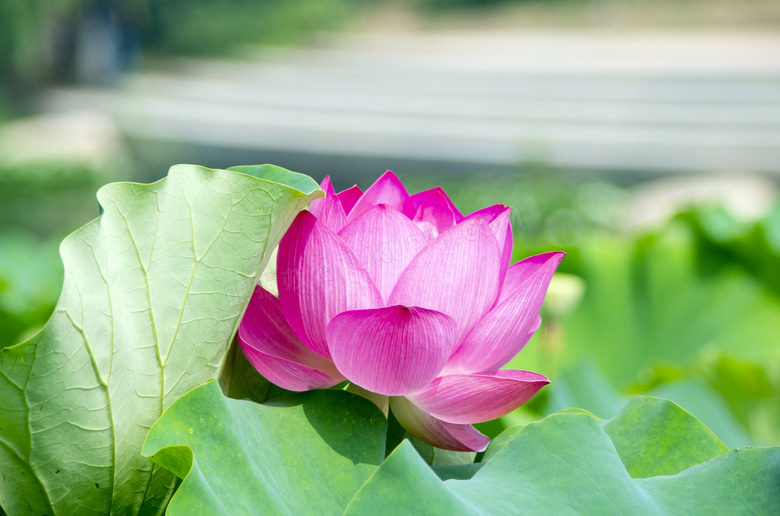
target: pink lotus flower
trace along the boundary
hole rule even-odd
[[[490,440],[470,425],[500,417],[529,400],[549,381],[541,374],[517,370],[500,370],[524,345],[540,325],[539,311],[550,280],[564,253],[556,252],[534,256],[509,266],[513,243],[509,208],[499,204],[463,216],[439,187],[410,196],[396,176],[389,170],[364,193],[356,186],[336,194],[328,177],[321,185],[327,197],[315,200],[308,211],[300,212],[279,245],[277,264],[278,298],[258,286],[239,328],[240,345],[251,364],[270,381],[293,392],[330,387],[347,380],[386,411],[388,406],[408,433],[434,446],[451,450],[482,451]]]

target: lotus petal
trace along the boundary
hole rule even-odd
[[[391,206],[378,204],[348,224],[338,235],[351,247],[367,270],[384,299],[387,299],[401,274],[414,257],[425,244],[425,237],[415,223]]]
[[[501,266],[500,281],[502,284],[508,267],[511,260],[513,239],[511,224],[511,207],[504,206],[503,204],[497,204],[476,211],[466,216],[464,220],[479,218],[487,223],[493,232],[498,242],[501,255]]]
[[[326,192],[326,197],[315,199],[307,210],[314,215],[334,232],[339,232],[347,223],[347,216],[340,200],[336,195],[330,179],[328,175],[321,183],[320,188]]]
[[[296,218],[280,243],[277,264],[277,277],[280,304],[287,321],[306,346],[323,357],[330,358],[325,334],[327,326],[336,315],[347,310],[374,308],[383,305],[382,298],[370,276],[349,246],[308,211],[302,211]]]
[[[458,342],[488,311],[493,305],[499,290],[500,257],[498,245],[489,226],[478,217],[461,223],[440,235],[426,246],[411,262],[402,274],[388,300],[388,304],[419,306],[439,311],[452,317],[458,325]]]
[[[478,218],[489,224],[491,222],[497,217],[504,212],[512,209],[502,204],[496,204],[483,208],[465,216],[464,220]]]
[[[437,234],[453,226],[463,218],[459,211],[455,208],[451,201],[441,188],[438,187],[412,196],[412,200],[417,207],[417,211],[414,217],[414,221],[419,223],[423,222],[431,224],[436,229]],[[424,194],[424,196],[415,198],[415,197]]]
[[[543,375],[527,371],[513,370],[497,370],[470,374],[457,374],[438,377],[424,388],[406,397],[420,409],[434,417],[449,423],[460,424],[472,424],[491,420],[509,413],[533,397],[549,380]]]
[[[501,270],[499,278],[499,282],[503,284],[511,259],[513,247],[513,235],[511,225],[511,208],[507,208],[488,224],[496,237],[501,255]]]
[[[426,221],[419,221],[415,223],[423,234],[424,238],[423,246],[428,243],[435,239],[440,233],[437,227],[433,223]]]
[[[448,423],[427,414],[404,397],[393,397],[390,402],[390,407],[394,415],[404,429],[417,438],[426,443],[439,448],[457,451],[484,451],[491,440],[470,425]]]
[[[509,267],[505,288],[502,292],[506,296],[497,303],[483,319],[478,322],[451,356],[445,369],[445,373],[462,372],[475,372],[500,368],[519,352],[539,325],[540,319],[538,315],[551,278],[564,255],[561,251],[532,256]],[[514,286],[520,282],[520,277],[524,280],[520,285]],[[514,290],[506,288],[507,282]]]
[[[369,187],[357,201],[349,213],[348,220],[352,221],[376,205],[381,203],[389,205],[401,212],[409,218],[413,218],[417,210],[410,198],[404,186],[398,178],[392,171],[388,170],[373,184]]]
[[[301,341],[292,329],[282,313],[278,299],[267,291],[258,286],[253,293],[250,303],[239,327],[238,335],[241,348],[249,362],[268,380],[284,389],[299,391],[330,387],[345,380],[333,363],[310,350]]]
[[[363,191],[356,185],[336,194],[338,198],[341,202],[344,210],[346,214],[349,214],[352,209],[359,199],[363,194]]]
[[[350,381],[369,391],[390,396],[402,395],[422,388],[438,375],[452,350],[456,329],[455,322],[449,317],[441,313],[423,308],[402,306],[391,306],[377,309],[347,311],[336,316],[328,326],[327,335],[331,355],[338,370]]]
[[[530,256],[514,264],[507,270],[507,274],[504,281],[498,303],[502,302],[513,293],[521,285],[530,278],[536,275],[541,267],[553,265],[553,263],[548,263],[550,259],[554,259],[557,255],[557,262],[554,262],[555,269],[565,255],[565,252],[556,251]]]
[[[457,223],[463,220],[464,216],[451,200],[444,190],[437,186],[431,189],[419,192],[410,196],[410,198],[417,209],[426,204],[426,199],[430,193],[434,193],[441,194],[451,210],[454,214]]]

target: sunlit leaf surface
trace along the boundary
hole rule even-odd
[[[225,398],[213,382],[197,388],[178,400],[152,428],[143,450],[155,462],[185,479],[169,506],[169,514],[416,514],[531,514],[766,514],[780,502],[780,448],[728,450],[702,423],[670,401],[648,397],[633,398],[614,419],[603,421],[580,409],[568,409],[521,428],[511,428],[493,442],[481,463],[428,464],[427,451],[405,438],[385,460],[386,420],[372,403],[341,390],[313,391],[261,404]]]
[[[28,341],[0,351],[0,504],[8,514],[155,514],[163,512],[176,478],[172,474],[156,467],[139,453],[146,434],[160,414],[185,392],[218,375],[235,330],[262,265],[298,211],[321,193],[312,179],[275,167],[257,167],[248,174],[181,165],[172,168],[167,178],[153,184],[116,183],[102,188],[97,195],[104,214],[66,238],[60,249],[66,273],[62,293],[52,317],[43,330]],[[270,174],[272,181],[256,177]]]

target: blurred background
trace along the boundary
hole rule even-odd
[[[63,237],[99,214],[94,191],[111,180],[154,181],[178,162],[221,168],[240,164],[273,163],[321,179],[329,173],[337,187],[367,186],[386,169],[393,169],[413,192],[441,184],[465,213],[495,202],[514,206],[515,259],[558,248],[568,253],[544,303],[542,328],[511,365],[547,374],[554,382],[527,406],[481,428],[490,435],[566,407],[581,406],[604,418],[612,417],[628,395],[647,393],[676,401],[707,424],[727,445],[780,444],[780,29],[780,2],[756,0],[220,0],[0,0],[0,348],[20,341],[44,325],[57,301],[63,274],[57,248]]]

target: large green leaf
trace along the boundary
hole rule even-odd
[[[672,400],[699,419],[711,430],[728,446],[732,448],[756,444],[730,409],[726,401],[716,392],[698,380],[682,380],[663,384],[647,393],[649,395]]]
[[[227,396],[236,399],[248,399],[261,403],[267,400],[272,389],[277,388],[263,377],[259,373],[249,362],[235,339],[226,357],[222,373],[218,379],[223,391]]]
[[[708,428],[700,421],[673,402],[648,396],[638,396],[630,399],[614,417],[607,421],[600,420],[604,432],[610,437],[617,452],[630,475],[635,478],[675,474],[729,451],[728,447]],[[481,460],[486,463],[522,431],[524,427],[510,427],[493,440]],[[580,413],[596,417],[585,409],[569,408],[560,413]]]
[[[66,273],[61,297],[49,322],[33,339],[0,351],[0,504],[8,514],[161,514],[171,493],[176,477],[158,468],[140,454],[143,439],[160,414],[181,395],[219,373],[236,327],[256,282],[257,274],[297,212],[322,193],[312,179],[275,167],[267,169],[273,176],[273,182],[241,173],[183,165],[172,167],[167,178],[150,185],[122,183],[108,185],[97,192],[103,215],[66,238],[60,249]]]
[[[169,515],[257,514],[324,515],[342,513],[354,494],[383,461],[387,426],[384,416],[369,400],[345,391],[335,390],[313,391],[263,404],[226,398],[213,381],[186,394],[165,413],[149,432],[143,451],[151,460],[185,479],[168,507]]]
[[[615,417],[602,425],[604,431],[612,441],[629,474],[634,478],[643,478],[661,475],[672,475],[729,451],[728,447],[724,444],[705,426],[698,420],[672,402],[649,397],[636,397],[631,399]]]
[[[680,380],[684,373],[682,368],[659,364],[647,378],[647,385],[639,385],[633,388],[648,395],[673,401],[698,419],[728,447],[733,448],[758,444],[746,431],[742,424],[745,420],[737,418],[721,395],[724,392],[738,391],[742,396],[737,403],[744,403],[750,393],[763,390],[762,394],[772,394],[771,385],[763,370],[753,367],[745,370],[745,366],[733,372],[721,386],[722,392],[716,392],[699,380]],[[547,402],[544,406],[544,413],[549,414],[571,407],[582,408],[602,418],[608,418],[617,414],[625,401],[603,377],[590,361],[584,361],[567,369],[547,389]],[[765,417],[771,417],[773,407],[768,403],[763,407]]]
[[[261,404],[226,398],[213,382],[193,390],[174,404],[151,429],[143,451],[155,462],[185,479],[168,508],[171,514],[480,514],[643,514],[664,515],[689,514],[740,513],[767,513],[780,502],[780,448],[746,449],[731,452],[695,418],[667,400],[645,397],[633,398],[614,419],[605,422],[580,409],[569,409],[518,429],[512,428],[493,442],[482,463],[430,467],[426,451],[407,438],[382,463],[387,423],[373,404],[342,390],[315,391]]]
[[[780,448],[738,450],[720,455],[724,448],[698,422],[668,401],[642,397],[630,405],[604,429],[597,418],[580,410],[570,410],[555,414],[512,433],[516,434],[476,472],[464,466],[464,480],[448,480],[442,482],[408,442],[402,442],[352,500],[345,514],[415,514],[419,515],[460,514],[494,515],[499,514],[635,514],[639,515],[716,514],[770,514],[780,505]],[[664,474],[705,459],[712,459],[672,475]],[[639,475],[654,474],[653,478],[632,478],[631,472]],[[671,450],[672,446],[690,447],[691,451]],[[671,428],[664,428],[665,421],[671,421]],[[632,422],[638,425],[631,431]]]

